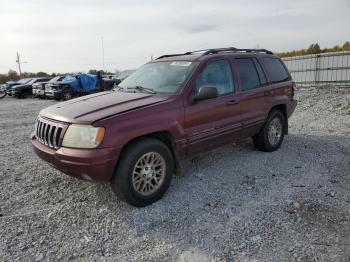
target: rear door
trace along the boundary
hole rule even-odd
[[[240,106],[241,118],[244,131],[241,136],[246,137],[251,136],[258,132],[262,126],[266,118],[266,111],[268,110],[268,106],[266,102],[266,95],[268,95],[268,80],[258,60],[254,57],[248,57],[236,57],[234,60],[235,67],[237,71],[239,79],[240,95]]]
[[[221,59],[210,61],[202,69],[195,82],[192,87],[192,92],[196,93],[199,88],[203,86],[211,86],[217,88],[219,96],[211,99],[199,101],[195,103],[188,102],[185,105],[185,125],[188,149],[187,154],[192,155],[228,142],[239,136],[241,128],[239,104],[238,97],[236,93],[235,83],[233,79],[232,71],[230,62],[226,59]]]

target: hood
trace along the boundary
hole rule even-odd
[[[24,84],[20,85],[14,85],[13,84],[12,89],[21,89],[31,87],[31,85],[27,84]]]
[[[14,82],[11,83],[8,83],[4,84],[8,87],[11,87],[16,86],[21,84]]]
[[[42,110],[39,115],[51,119],[64,122],[80,124],[91,124],[96,121],[103,118],[150,105],[162,102],[170,98],[170,95],[158,94],[133,93],[112,91],[110,92],[106,92],[98,93],[70,100],[65,102],[59,103]]]

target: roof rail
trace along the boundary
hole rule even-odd
[[[220,48],[208,49],[192,51],[180,54],[174,54],[164,55],[157,58],[158,59],[160,59],[170,57],[179,56],[190,55],[195,53],[202,52],[204,52],[200,55],[203,56],[211,54],[217,54],[223,52],[232,52],[237,53],[242,52],[251,53],[249,52],[261,53],[272,54],[274,53],[270,51],[265,49],[240,49],[233,47],[230,47],[226,48]]]
[[[214,49],[210,49],[202,54],[202,56],[210,54],[216,54],[222,52],[247,52],[245,53],[255,52],[259,53],[274,54],[270,51],[265,49],[239,49],[234,47],[231,47],[227,48],[222,48]]]
[[[169,57],[178,56],[189,55],[193,53],[191,52],[187,52],[185,53],[179,54],[175,54],[163,55],[157,58],[156,60]]]

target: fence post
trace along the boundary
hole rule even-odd
[[[316,56],[315,63],[315,73],[314,82],[314,86],[317,86],[319,81],[319,73],[318,75],[319,69],[319,59],[320,55],[317,54]]]

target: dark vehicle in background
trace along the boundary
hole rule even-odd
[[[148,205],[160,199],[168,189],[173,173],[179,172],[179,161],[242,138],[251,137],[254,145],[258,150],[269,152],[277,150],[288,132],[288,119],[294,111],[298,101],[294,100],[295,84],[282,60],[265,49],[250,49],[223,48],[189,52],[183,54],[165,55],[144,65],[123,81],[112,91],[95,94],[50,106],[39,113],[31,140],[35,153],[56,168],[69,175],[89,180],[110,181],[113,190],[120,199],[132,205],[140,207]]]
[[[41,82],[39,83],[33,84],[33,96],[36,97],[42,98],[46,98],[46,94],[45,90],[47,85],[53,84],[63,79],[65,77],[63,76],[57,76],[45,82]]]
[[[16,81],[9,81],[5,83],[2,87],[2,92],[10,96],[12,95],[11,91],[13,86],[25,84],[32,80],[32,78],[23,78],[23,79]]]
[[[43,78],[33,78],[31,79],[27,82],[26,83],[12,86],[10,90],[11,96],[19,98],[23,98],[27,96],[31,96],[33,94],[32,90],[33,86],[33,84],[45,82],[46,82],[51,79],[49,78],[41,77]]]

